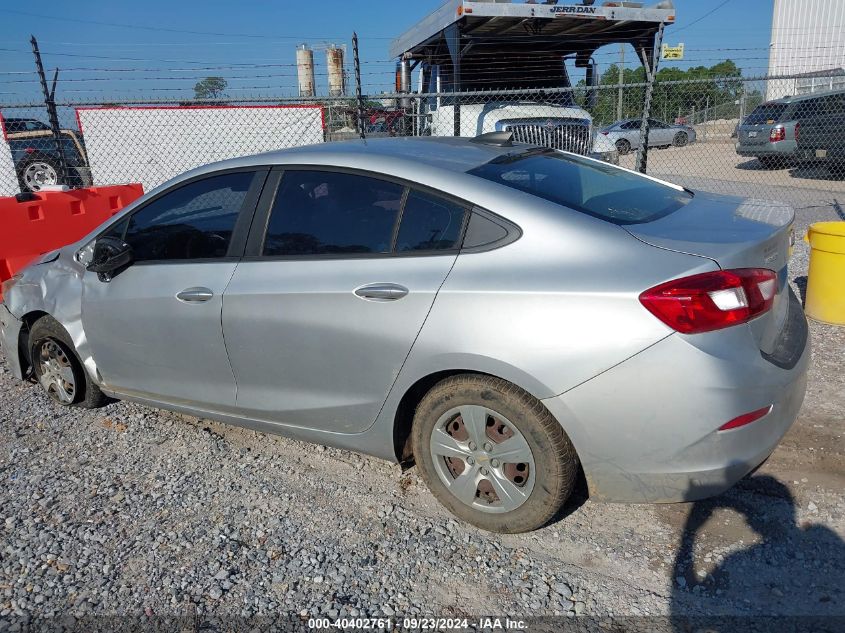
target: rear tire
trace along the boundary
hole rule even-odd
[[[785,163],[784,159],[780,157],[768,156],[759,156],[758,160],[762,165],[764,169],[770,170],[777,169],[784,167]]]
[[[687,145],[689,141],[689,138],[686,132],[677,132],[673,139],[673,145],[677,147],[683,147]]]
[[[827,171],[830,176],[837,179],[841,179],[845,178],[845,161],[831,161],[825,166]]]
[[[562,428],[540,401],[513,384],[491,376],[465,374],[445,379],[437,384],[424,396],[415,413],[412,434],[414,456],[422,477],[434,496],[457,517],[484,530],[502,533],[518,533],[534,530],[546,524],[557,514],[572,492],[578,471],[578,459],[572,444]]]
[[[630,142],[625,139],[619,139],[615,144],[618,151],[620,155],[624,155],[628,154],[631,150],[631,146]]]
[[[109,402],[108,397],[103,394],[84,369],[67,331],[52,317],[44,316],[33,324],[29,333],[29,343],[33,372],[36,380],[54,402],[63,406],[77,406],[83,408],[95,408],[103,406]]]
[[[18,167],[18,176],[22,192],[37,192],[45,185],[53,185],[60,184],[59,169],[57,165],[51,160],[43,158],[36,158]]]

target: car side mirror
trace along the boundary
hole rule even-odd
[[[98,239],[95,244],[91,261],[86,268],[89,271],[97,273],[100,280],[106,282],[110,281],[114,276],[131,264],[134,258],[131,246],[119,238],[106,236]]]

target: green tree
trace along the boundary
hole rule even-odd
[[[677,115],[688,116],[694,112],[702,112],[706,109],[721,118],[731,118],[739,108],[736,104],[742,93],[741,69],[731,60],[726,60],[709,67],[699,66],[683,69],[673,66],[666,66],[658,70],[652,96],[651,116],[673,120]],[[617,120],[618,84],[619,75],[617,64],[612,64],[601,74],[599,91],[596,108],[592,111],[597,124],[606,124]],[[643,66],[623,69],[622,118],[636,118],[641,116],[645,93],[645,73]],[[669,83],[681,81],[688,83]]]
[[[223,77],[211,76],[204,79],[196,83],[194,87],[195,97],[198,100],[211,100],[218,99],[222,97],[227,86],[227,81]]]

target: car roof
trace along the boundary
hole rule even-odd
[[[631,117],[633,118],[622,119],[617,121],[612,125],[616,125],[623,124],[629,122],[642,120],[642,117]],[[651,120],[663,122],[665,123],[666,121],[653,116],[647,118]]]
[[[303,164],[346,166],[357,169],[379,171],[386,162],[409,169],[419,165],[450,171],[466,172],[505,154],[524,151],[534,146],[517,143],[506,147],[485,143],[475,142],[471,139],[456,137],[390,137],[376,139],[337,141],[280,150],[213,163],[192,171],[192,175],[229,168],[268,165]]]
[[[845,91],[839,89],[837,90],[832,90],[815,92],[799,95],[786,96],[764,102],[759,105],[765,105],[774,103],[789,104],[827,96],[845,93]]]

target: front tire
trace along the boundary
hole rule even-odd
[[[56,403],[63,406],[76,406],[84,408],[95,408],[108,404],[108,399],[93,382],[84,369],[68,333],[56,320],[49,316],[44,316],[32,325],[29,334],[30,357],[35,377],[48,396]]]
[[[417,406],[412,433],[414,455],[422,477],[434,496],[451,512],[465,521],[485,530],[502,533],[526,532],[542,527],[556,515],[571,494],[577,477],[578,461],[573,445],[560,425],[540,402],[522,389],[501,379],[482,375],[466,374],[445,379],[431,389]]]
[[[687,145],[689,141],[689,138],[686,132],[677,132],[673,139],[673,145],[677,147],[683,147]]]

